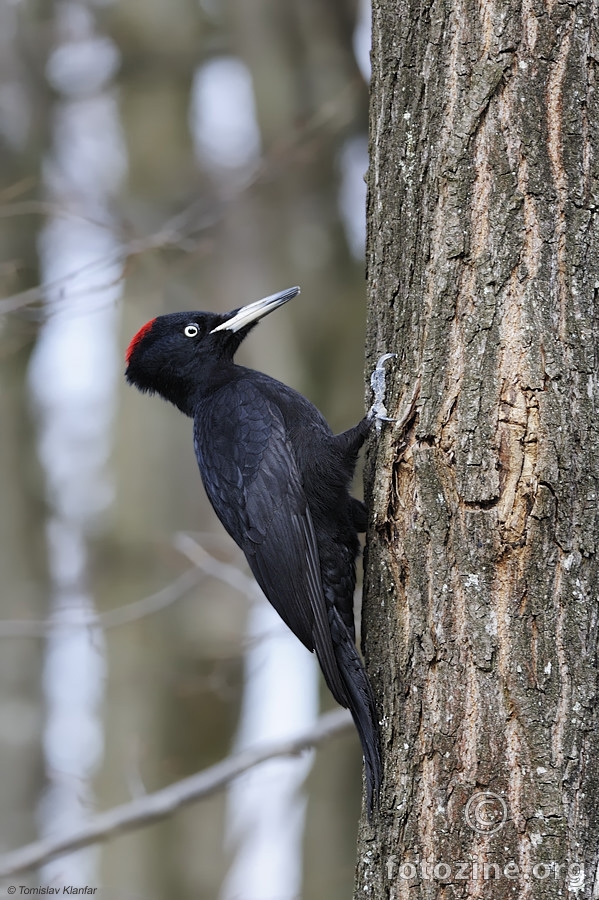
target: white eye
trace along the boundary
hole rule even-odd
[[[199,333],[199,329],[197,325],[193,324],[190,324],[185,327],[184,332],[185,336],[190,337],[190,338],[195,337]]]

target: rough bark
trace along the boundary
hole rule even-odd
[[[380,815],[371,828],[364,819],[360,836],[356,897],[557,897],[594,897],[599,850],[598,605],[598,349],[599,233],[597,227],[599,116],[596,88],[599,55],[597,2],[566,3],[519,0],[374,0],[368,270],[370,309],[367,354],[370,369],[382,352],[397,352],[389,380],[389,414],[401,412],[420,377],[419,402],[404,439],[391,424],[370,449],[369,486],[371,514],[365,592],[365,651],[381,707],[386,771]]]

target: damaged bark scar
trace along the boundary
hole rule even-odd
[[[536,470],[538,442],[539,410],[538,401],[533,391],[524,391],[518,382],[503,385],[500,399],[499,420],[499,448],[498,457],[499,467],[500,497],[497,507],[498,522],[501,528],[502,538],[505,543],[512,545],[521,543],[525,538],[528,519],[533,508],[538,485]]]
[[[398,512],[404,509],[404,502],[402,498],[412,497],[414,492],[413,481],[413,468],[411,462],[411,450],[415,440],[415,429],[417,417],[416,411],[414,411],[411,420],[406,423],[401,442],[397,445],[393,444],[394,456],[389,468],[389,474],[387,480],[387,495],[384,507],[385,513],[382,520],[375,521],[375,527],[388,543],[392,543],[396,537],[395,524],[398,519]]]
[[[384,462],[379,464],[379,472],[383,475],[381,482],[382,501],[377,501],[375,509],[384,509],[384,516],[375,519],[374,525],[378,532],[388,541],[393,541],[395,534],[392,524],[396,521],[396,512],[404,506],[402,496],[408,496],[407,485],[402,484],[402,466],[409,456],[410,448],[414,444],[418,414],[417,404],[420,392],[420,377],[418,377],[409,399],[399,411],[393,425],[391,439],[386,445]],[[405,470],[412,470],[411,465],[406,465]]]

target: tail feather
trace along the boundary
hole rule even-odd
[[[377,711],[371,685],[356,647],[336,609],[332,607],[329,613],[331,621],[331,632],[340,676],[344,686],[343,696],[328,684],[336,700],[343,706],[350,709],[361,742],[365,768],[366,796],[368,817],[371,822],[374,810],[378,808],[380,788],[382,779],[382,761]]]

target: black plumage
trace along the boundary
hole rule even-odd
[[[354,642],[353,598],[355,583],[355,561],[359,551],[358,532],[366,529],[366,507],[348,492],[360,449],[371,426],[368,417],[349,430],[335,436],[319,411],[302,395],[265,374],[234,364],[233,357],[238,347],[258,320],[300,292],[295,287],[226,315],[198,312],[176,313],[155,318],[139,331],[128,348],[126,378],[140,390],[161,395],[194,420],[194,446],[205,490],[221,522],[244,553],[255,578],[274,608],[305,646],[316,653],[326,681],[335,699],[352,713],[361,741],[365,763],[368,815],[377,801],[381,778],[381,759],[376,709],[372,690]]]

